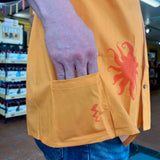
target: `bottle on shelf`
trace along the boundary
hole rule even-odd
[[[21,77],[26,77],[26,66],[21,66]]]
[[[2,65],[0,65],[0,77],[2,77]]]
[[[21,50],[18,50],[17,53],[17,59],[20,60],[21,60]]]
[[[5,95],[6,85],[5,83],[1,83],[1,90],[0,88],[1,94]]]
[[[24,55],[24,60],[27,60],[28,55],[28,51],[26,50],[23,51]]]
[[[0,67],[0,77],[5,77],[5,67],[6,66],[2,65]]]
[[[7,67],[7,77],[13,77],[13,71],[11,66],[9,64]]]
[[[0,50],[0,60],[4,60],[5,58],[5,50],[1,49]]]
[[[12,50],[12,58],[10,59],[15,60],[17,59],[17,50]]]

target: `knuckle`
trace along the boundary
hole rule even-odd
[[[87,52],[89,57],[97,57],[98,56],[98,52],[96,48],[94,47],[89,47]]]
[[[70,55],[68,54],[64,55],[61,57],[61,63],[64,65],[71,65],[72,63],[73,58],[71,54]]]
[[[59,57],[55,54],[50,54],[51,59],[56,62],[60,61],[59,60]]]
[[[52,60],[58,63],[63,63],[67,61],[69,61],[69,59],[66,55],[62,54],[53,54],[51,57]]]
[[[82,53],[78,52],[75,54],[76,61],[83,62],[84,58],[84,55]]]

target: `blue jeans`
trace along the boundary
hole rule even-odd
[[[123,145],[119,139],[120,138],[113,138],[115,139],[105,141],[100,143],[96,143],[87,145],[78,146],[74,147],[58,148],[54,148],[47,146],[40,141],[35,139],[35,141],[36,143],[43,153],[46,159],[47,160],[128,160],[129,158],[129,146],[125,147]]]

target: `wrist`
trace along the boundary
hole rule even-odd
[[[53,3],[53,1],[50,7],[50,5],[45,7],[44,5],[43,9],[40,12],[40,18],[44,26],[47,26],[51,24],[58,23],[64,21],[68,19],[76,19],[74,18],[78,17],[72,5],[69,0],[64,2],[63,0],[59,0],[57,3]],[[63,5],[61,5],[62,1],[63,1]]]

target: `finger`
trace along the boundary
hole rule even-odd
[[[83,64],[77,63],[79,64],[76,64],[77,77],[79,77],[87,75],[87,63]]]
[[[98,69],[97,58],[93,58],[95,59],[90,60],[87,65],[87,74],[91,74],[99,72],[98,71]]]
[[[60,80],[64,80],[65,78],[65,73],[64,66],[62,64],[58,63],[54,63],[54,64],[56,71],[57,79]]]
[[[65,70],[65,78],[67,79],[71,79],[75,78],[75,66],[70,64],[68,65],[66,65],[64,66]]]

